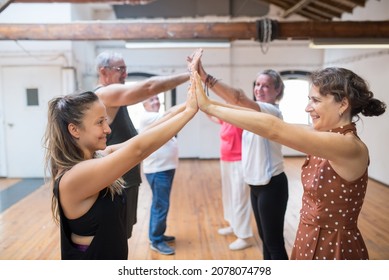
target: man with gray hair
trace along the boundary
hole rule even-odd
[[[102,52],[96,58],[96,63],[98,74],[98,84],[94,91],[99,97],[106,107],[108,118],[108,122],[112,131],[107,137],[107,145],[110,145],[123,142],[133,137],[138,134],[132,122],[127,110],[127,106],[135,104],[145,100],[150,97],[162,92],[168,91],[189,80],[189,73],[187,72],[180,74],[165,76],[154,76],[133,84],[125,84],[127,73],[126,65],[122,55],[120,53],[106,52]],[[142,183],[140,169],[140,165],[137,165],[123,176],[127,198],[128,212],[129,218],[128,239],[132,234],[132,229],[137,220],[137,210],[139,186]]]

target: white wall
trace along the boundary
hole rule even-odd
[[[6,41],[0,40],[0,140],[0,176],[7,176],[7,157],[14,157],[6,149],[6,125],[7,121],[5,113],[6,103],[4,105],[5,95],[13,94],[8,89],[3,87],[4,83],[3,76],[3,69],[12,66],[16,66],[20,67],[27,66],[41,66],[46,67],[57,66],[61,68],[62,76],[61,80],[56,82],[62,87],[61,92],[53,91],[53,96],[67,93],[75,89],[75,84],[72,56],[71,42],[65,41]],[[0,13],[0,23],[47,23],[70,22],[71,16],[70,9],[71,5],[67,4],[15,4],[13,3]],[[24,77],[18,74],[15,78],[15,84]],[[30,125],[34,124],[32,119]],[[28,145],[28,140],[25,145]]]

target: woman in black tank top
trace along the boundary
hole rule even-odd
[[[157,125],[125,142],[109,146],[105,145],[111,130],[107,122],[107,115],[105,107],[94,92],[86,92],[53,98],[49,103],[48,123],[45,135],[46,159],[46,167],[51,173],[50,183],[53,188],[52,208],[54,216],[60,225],[61,233],[61,259],[127,259],[128,255],[127,230],[128,221],[126,208],[127,204],[122,185],[123,181],[121,176],[138,164],[146,157],[160,147],[178,133],[187,122],[191,120],[198,110],[197,101],[195,95],[196,85],[192,82],[185,107],[181,105],[181,109],[165,118]]]

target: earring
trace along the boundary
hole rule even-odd
[[[339,117],[342,117],[343,116],[343,112],[339,112]]]

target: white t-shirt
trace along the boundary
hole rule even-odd
[[[143,160],[142,167],[144,173],[152,173],[164,171],[172,169],[176,169],[178,165],[178,144],[175,136],[153,153]],[[140,132],[146,128],[147,126],[161,118],[163,114],[155,112],[146,112],[141,116],[139,128]]]
[[[246,183],[252,185],[264,185],[270,182],[271,177],[278,175],[284,171],[282,149],[282,145],[278,143],[269,140],[251,132],[244,130],[242,136],[242,153],[243,175]],[[275,116],[283,120],[282,114],[277,105],[270,104],[257,101],[263,113],[267,113]]]

